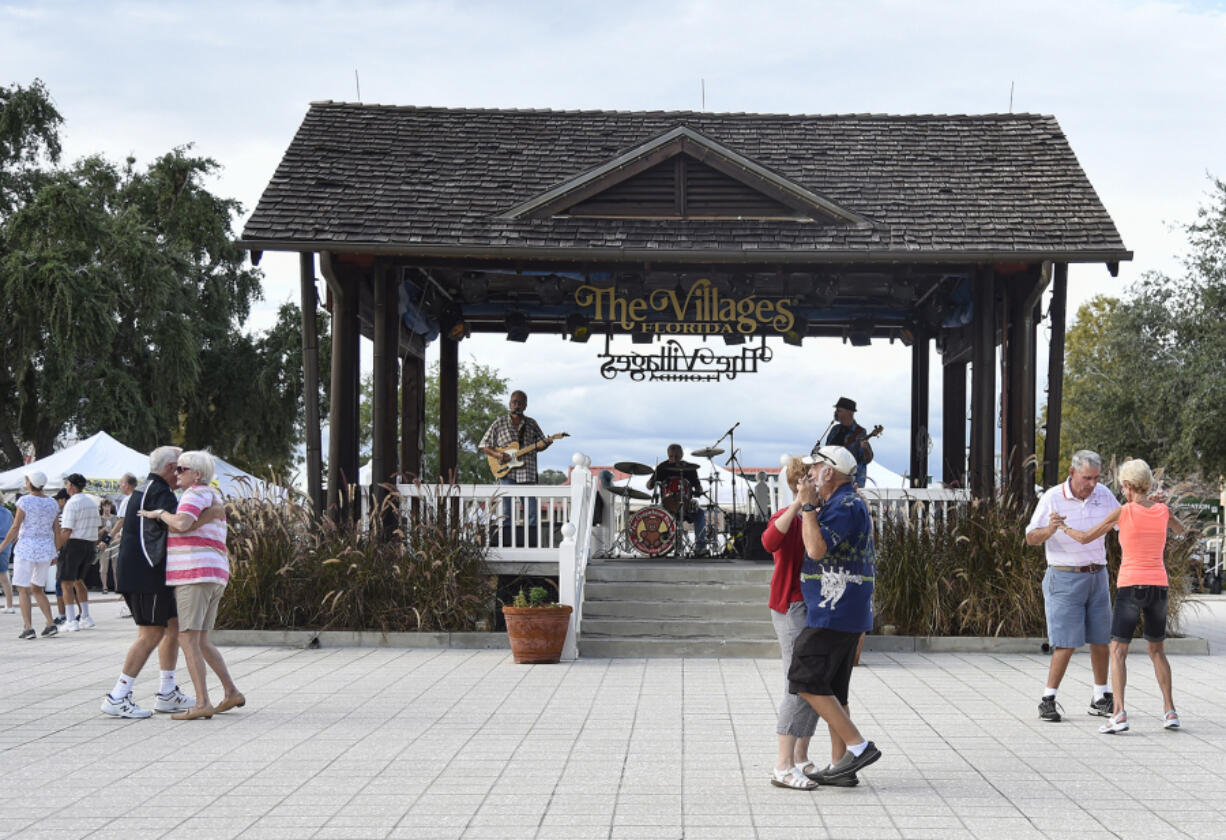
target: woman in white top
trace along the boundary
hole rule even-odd
[[[50,565],[55,561],[57,555],[56,542],[59,508],[55,501],[42,492],[47,480],[43,473],[34,470],[25,476],[26,494],[16,502],[17,509],[12,526],[0,546],[0,550],[15,541],[13,585],[18,588],[24,627],[19,639],[35,639],[36,634],[32,627],[31,596],[37,601],[47,623],[41,635],[52,636],[58,632],[44,590]]]

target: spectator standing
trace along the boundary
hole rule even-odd
[[[17,587],[24,627],[19,639],[34,639],[37,635],[32,627],[31,599],[37,602],[46,620],[46,625],[41,635],[45,637],[57,635],[58,629],[53,620],[48,600],[44,591],[49,568],[56,558],[57,503],[42,492],[48,478],[42,472],[33,471],[25,475],[26,495],[17,500],[17,512],[7,534],[0,543],[0,550],[13,546],[13,584]]]
[[[64,626],[66,632],[93,628],[95,623],[90,614],[87,589],[84,580],[85,576],[96,557],[96,547],[102,528],[98,502],[83,491],[88,481],[81,473],[74,473],[66,477],[65,489],[70,496],[63,509],[58,544],[61,548],[59,570],[58,574],[64,593],[67,609],[67,621]]]

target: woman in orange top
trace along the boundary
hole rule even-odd
[[[1111,659],[1115,714],[1098,730],[1108,735],[1130,729],[1124,705],[1126,659],[1131,639],[1139,618],[1144,617],[1143,632],[1164,702],[1164,729],[1177,729],[1181,725],[1173,704],[1171,669],[1164,651],[1169,581],[1163,559],[1168,527],[1176,533],[1185,531],[1181,522],[1171,516],[1167,506],[1147,498],[1154,480],[1149,465],[1136,458],[1122,464],[1119,475],[1126,503],[1113,511],[1099,524],[1085,532],[1060,526],[1070,537],[1084,544],[1102,536],[1118,524],[1122,556],[1112,620]]]

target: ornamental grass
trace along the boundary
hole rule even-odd
[[[412,515],[398,516],[405,500],[392,490],[376,512],[360,520],[316,518],[304,498],[256,498],[231,501],[227,506],[231,578],[220,606],[217,627],[229,629],[277,629],[452,632],[487,628],[491,620],[494,586],[486,565],[486,551],[477,525],[449,515],[458,487],[430,487],[421,500],[411,503]]]
[[[913,503],[906,515],[889,514],[880,521],[876,545],[878,560],[874,597],[877,633],[890,624],[899,635],[954,636],[1047,637],[1042,582],[1046,569],[1044,548],[1025,545],[1025,529],[1036,503],[1004,492],[993,500],[976,500],[950,510],[947,519],[933,519],[922,501]],[[1169,578],[1168,631],[1176,633],[1190,600],[1197,534],[1169,535],[1165,554]],[[1119,539],[1114,531],[1106,537],[1108,569],[1113,600],[1120,559]]]

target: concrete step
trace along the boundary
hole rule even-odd
[[[690,583],[629,582],[602,582],[589,580],[584,585],[585,603],[593,601],[636,601],[687,602],[700,601],[728,603],[754,603],[765,605],[769,598],[769,584],[696,582]]]
[[[585,657],[604,658],[672,658],[685,657],[754,658],[777,659],[779,655],[779,646],[777,640],[737,639],[684,640],[672,639],[628,638],[587,638],[586,633],[579,643],[580,655]]]
[[[583,613],[584,629],[589,619],[688,619],[704,622],[715,622],[723,620],[745,621],[762,620],[770,625],[766,593],[755,602],[733,603],[718,601],[637,601],[593,600],[590,596],[585,599]]]
[[[707,621],[694,621],[676,618],[660,619],[597,619],[585,614],[582,623],[582,639],[589,639],[615,637],[705,640],[734,638],[750,640],[775,639],[772,623],[768,620],[731,621],[727,620]]]
[[[688,565],[676,563],[664,564],[648,561],[616,561],[612,562],[593,562],[587,566],[587,582],[645,582],[703,584],[715,583],[734,584],[769,584],[774,565],[757,563],[721,564],[707,562],[702,565]]]

